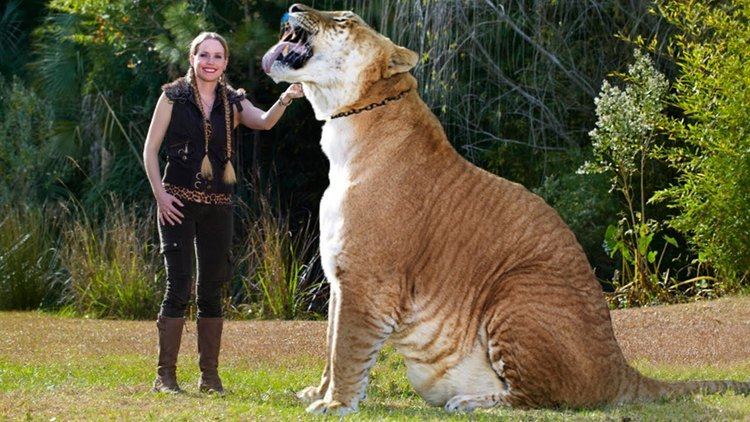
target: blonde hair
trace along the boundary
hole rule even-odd
[[[208,148],[212,130],[210,122],[210,116],[206,115],[194,75],[194,70],[191,64],[185,79],[189,82],[198,106],[203,117],[203,122],[205,145],[205,155],[202,162],[201,169],[201,174],[208,180],[213,180],[213,171],[211,163],[208,157]],[[223,179],[225,183],[230,184],[236,183],[236,175],[231,161],[232,155],[232,126],[229,101],[228,103],[226,78],[225,73],[220,76],[219,83],[221,87],[221,95],[224,108],[226,131],[226,140],[227,162],[224,169]],[[227,42],[222,36],[214,32],[202,32],[191,41],[189,52],[191,56],[195,55],[200,44],[205,40],[212,39],[219,41],[223,48],[225,53],[225,61],[229,56],[229,51]]]

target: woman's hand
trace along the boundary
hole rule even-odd
[[[164,225],[168,222],[170,225],[181,224],[181,219],[185,216],[176,208],[175,204],[183,207],[184,205],[181,201],[172,195],[164,192],[156,196],[158,209],[157,207],[158,220],[160,224]]]
[[[286,90],[282,95],[282,97],[286,97],[286,99],[293,99],[300,98],[304,96],[304,92],[301,83],[292,83]]]

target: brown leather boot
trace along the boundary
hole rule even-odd
[[[224,390],[218,374],[218,361],[223,325],[223,318],[219,317],[217,318],[198,318],[197,322],[199,365],[201,372],[201,376],[199,384],[199,391],[210,393],[224,394]]]
[[[185,318],[172,318],[159,315],[157,319],[159,350],[157,373],[153,386],[152,391],[156,392],[175,393],[179,393],[182,391],[177,384],[176,373],[176,366],[177,360]]]

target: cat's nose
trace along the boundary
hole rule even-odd
[[[291,6],[290,5],[289,12],[292,13],[299,12],[303,12],[306,8],[307,7],[303,5],[298,3],[296,3]]]

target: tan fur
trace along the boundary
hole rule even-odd
[[[321,202],[321,252],[327,277],[332,284],[329,317],[327,364],[320,385],[300,391],[299,398],[312,403],[308,411],[346,413],[355,409],[364,393],[367,374],[386,338],[405,356],[407,375],[418,393],[430,403],[455,411],[502,405],[522,407],[590,406],[653,399],[698,391],[748,390],[748,383],[722,382],[665,383],[645,378],[628,366],[615,339],[603,293],[576,238],[552,208],[520,185],[498,177],[468,163],[451,147],[438,120],[418,96],[415,78],[405,72],[416,63],[416,55],[397,47],[349,12],[320,12],[310,9],[293,14],[311,34],[315,54],[301,70],[275,68],[270,74],[274,79],[302,83],[319,118],[375,103],[410,88],[410,93],[398,101],[325,123],[322,145],[331,162],[331,186]],[[365,63],[340,61],[332,50],[343,46]],[[321,65],[329,73],[321,76]]]

